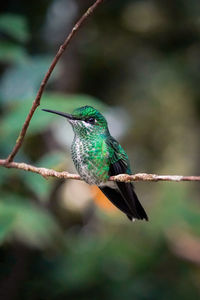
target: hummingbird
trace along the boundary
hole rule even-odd
[[[57,111],[48,109],[42,109],[43,111],[59,115],[67,119],[67,120],[71,125],[74,132],[74,138],[71,147],[71,153],[74,164],[82,180],[91,185],[97,185],[107,198],[132,221],[136,219],[144,219],[148,222],[148,217],[144,209],[140,203],[134,189],[132,182],[114,182],[114,188],[105,183],[107,183],[110,176],[126,173],[127,174],[131,174],[129,159],[125,151],[122,147],[111,135],[109,131],[107,122],[104,116],[96,109],[90,106],[84,106],[74,110],[72,114]]]

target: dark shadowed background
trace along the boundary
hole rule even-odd
[[[50,179],[46,180],[39,175],[13,169],[0,168],[0,300],[37,300],[92,299],[181,300],[196,299],[200,298],[200,183],[135,183],[136,191],[149,216],[150,222],[137,221],[133,224],[121,213],[108,204],[95,188],[78,181]],[[70,112],[77,107],[88,104],[100,109],[108,120],[112,135],[120,141],[130,157],[133,172],[144,172],[164,174],[199,175],[200,163],[199,147],[200,113],[200,2],[196,0],[143,1],[125,0],[108,0],[100,7],[79,32],[59,62],[52,76],[28,130],[23,146],[17,156],[16,161],[29,163],[38,166],[75,172],[70,155],[70,146],[73,136],[72,130],[64,119],[42,112],[40,107]],[[64,0],[16,1],[6,0],[0,5],[0,158],[5,158],[10,153],[44,75],[54,55],[75,22],[93,1]]]

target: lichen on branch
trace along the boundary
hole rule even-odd
[[[115,176],[111,176],[109,180],[112,181],[128,182],[135,181],[149,181],[153,182],[162,181],[171,181],[175,182],[188,181],[200,181],[200,176],[193,176],[171,175],[161,175],[142,173],[138,173],[133,175],[125,174],[120,174]],[[0,166],[8,168],[14,168],[39,174],[45,178],[52,177],[67,179],[70,179],[81,180],[80,176],[77,174],[72,174],[66,171],[60,172],[54,170],[41,167],[37,167],[27,164],[23,163],[13,162],[7,163],[5,158],[4,160],[0,159]]]

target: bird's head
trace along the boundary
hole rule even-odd
[[[52,113],[57,114],[66,118],[72,126],[73,129],[75,134],[81,137],[87,137],[93,135],[105,134],[108,133],[108,129],[107,122],[103,115],[97,110],[94,108],[90,106],[84,106],[74,110],[72,114],[65,113],[57,111],[45,109],[42,110],[44,111]]]

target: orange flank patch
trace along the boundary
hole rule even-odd
[[[108,199],[101,191],[97,186],[93,185],[91,188],[92,195],[96,204],[103,210],[109,212],[116,212],[117,210],[117,209]]]

